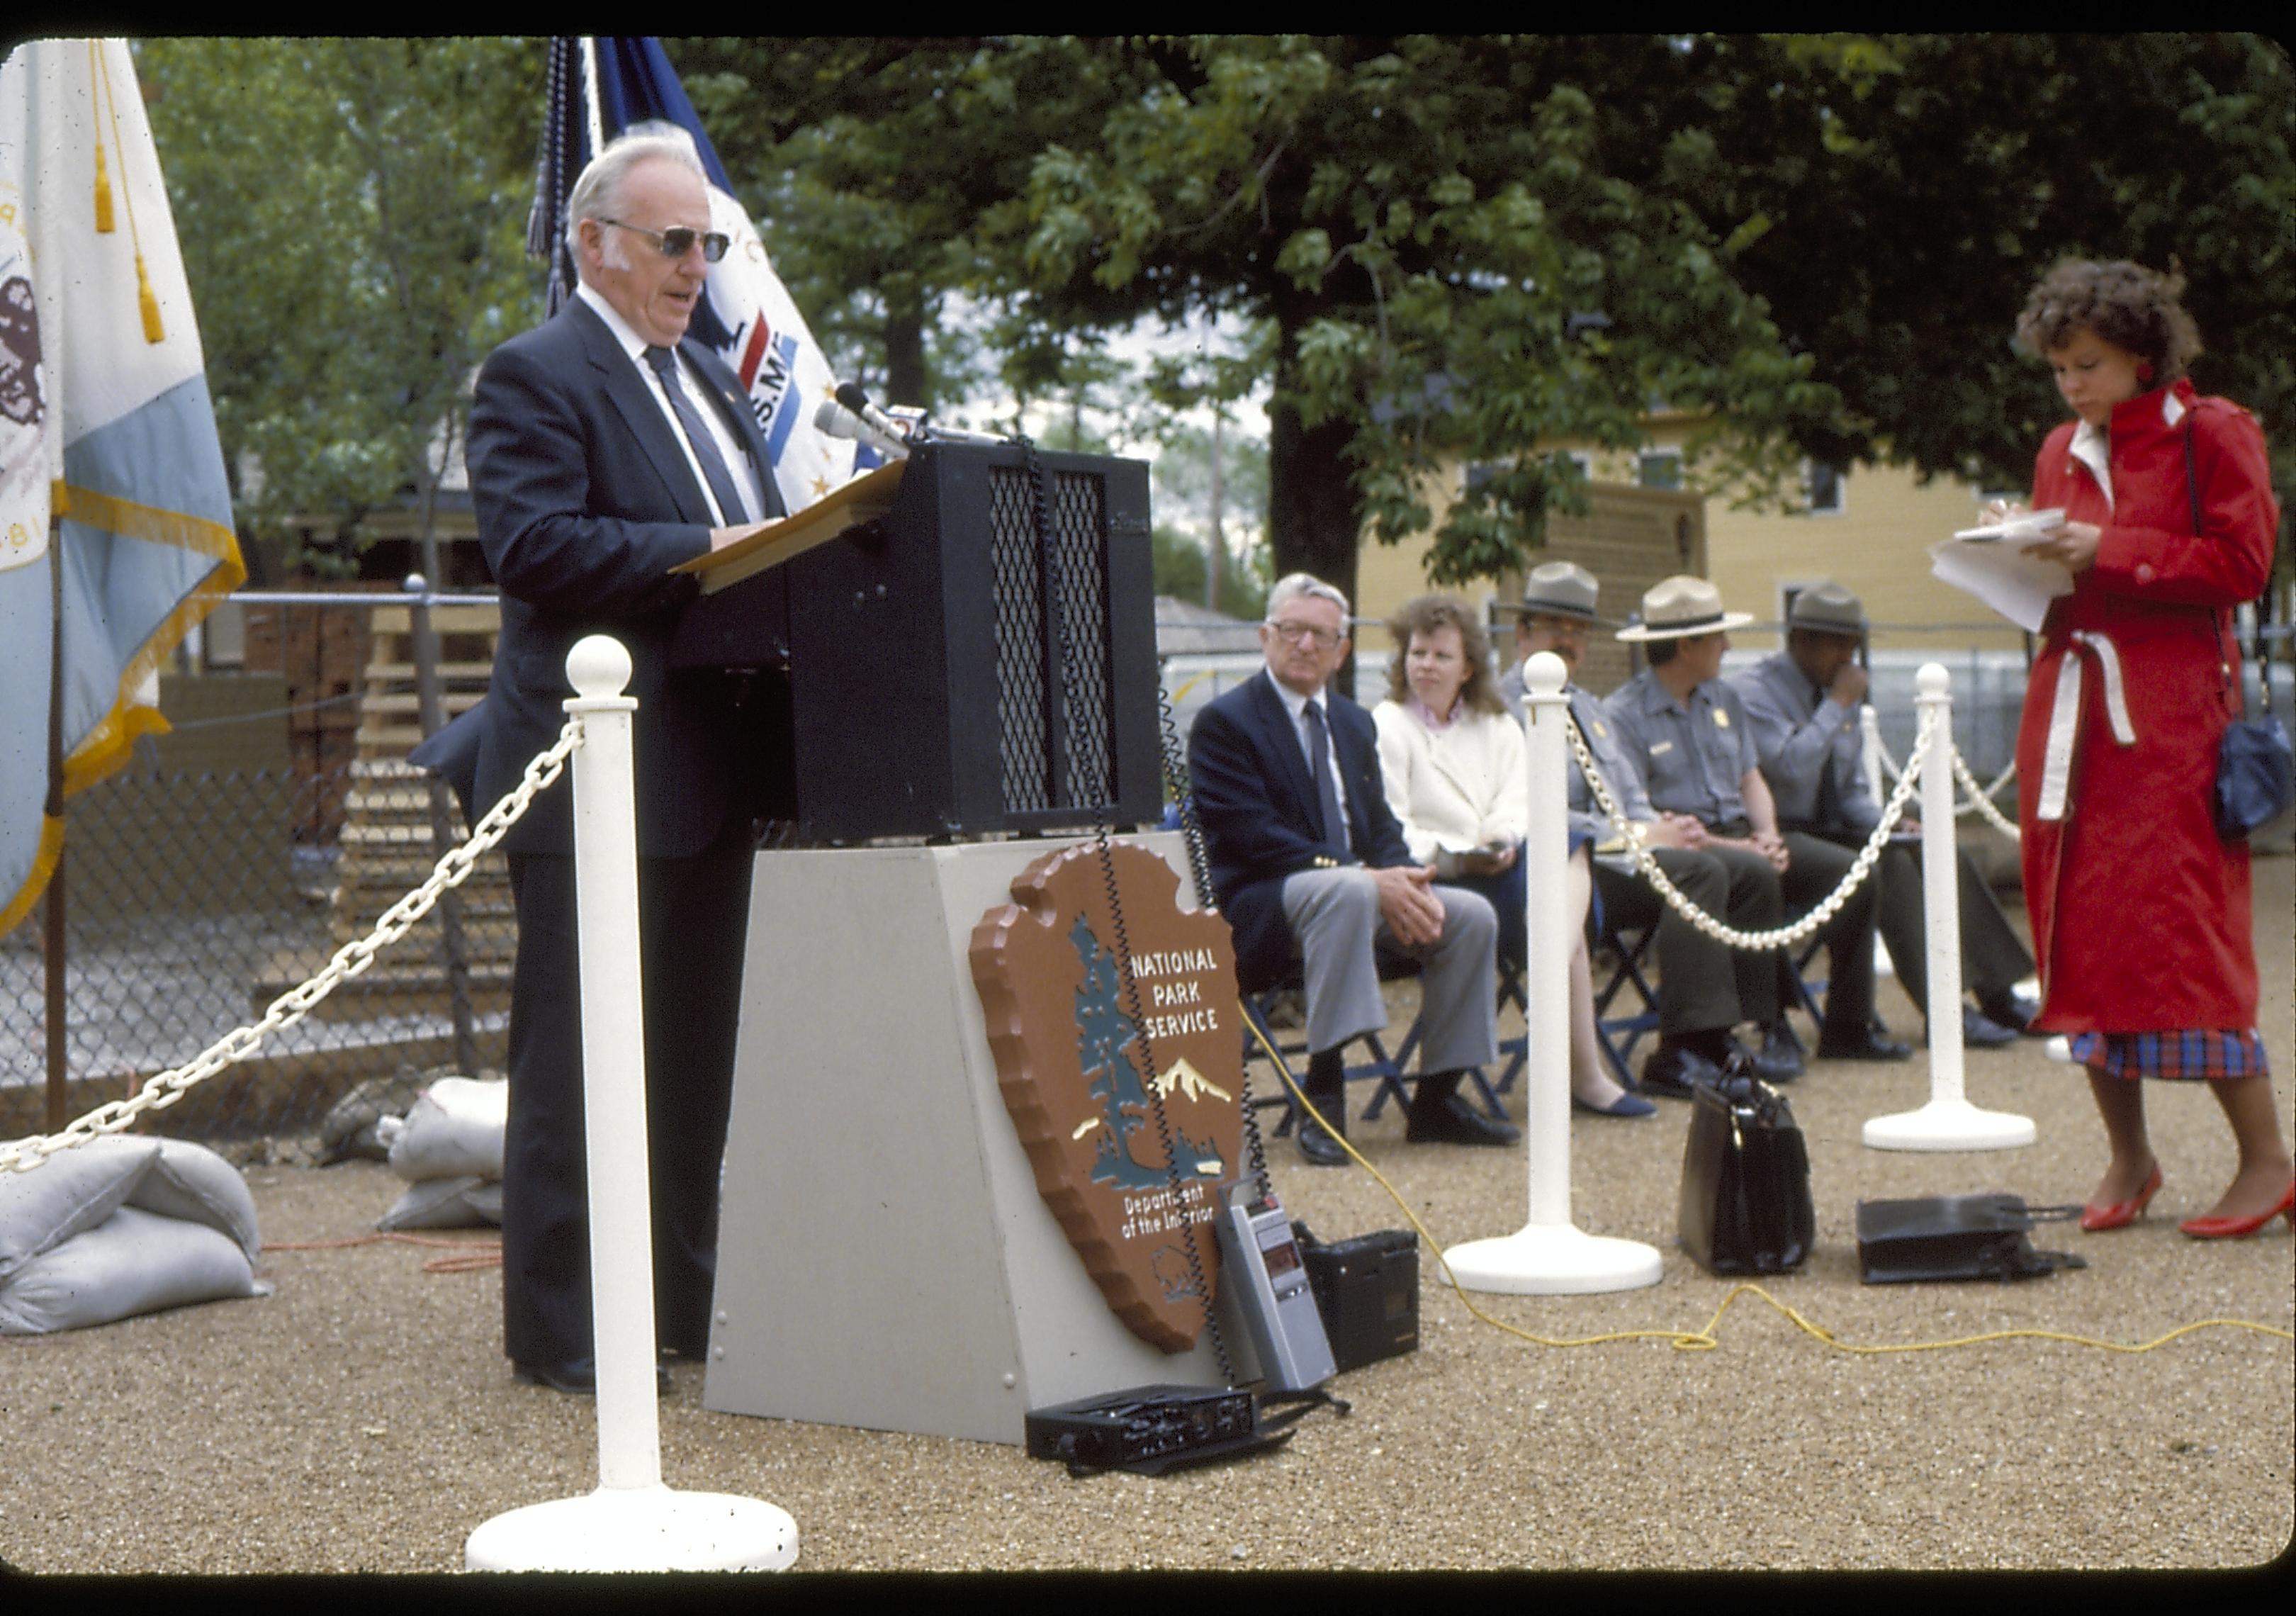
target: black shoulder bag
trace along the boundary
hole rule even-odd
[[[2218,834],[2226,841],[2242,840],[2296,806],[2296,759],[2288,734],[2271,710],[2271,663],[2268,654],[2259,657],[2259,669],[2265,714],[2255,721],[2245,718],[2245,694],[2233,687],[2229,613],[2218,617],[2224,699],[2230,720],[2221,740],[2213,793],[2213,816]],[[2193,532],[2201,533],[2201,512],[2194,463],[2193,417],[2198,411],[2187,411],[2184,447]]]

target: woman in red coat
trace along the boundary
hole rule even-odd
[[[2259,1036],[2248,844],[2217,836],[2210,801],[2219,737],[2239,709],[2239,660],[2230,610],[2264,591],[2279,525],[2262,435],[2251,415],[2225,399],[2196,397],[2185,368],[2201,344],[2177,299],[2183,282],[2127,262],[2060,264],[2034,290],[2016,329],[2022,347],[2046,358],[2075,419],[2050,435],[2036,463],[2032,507],[2063,509],[2064,525],[2031,552],[2062,562],[2073,574],[2073,591],[2052,603],[2030,677],[2017,748],[2023,874],[2044,996],[2036,1027],[2069,1035],[2105,1126],[2112,1158],[2081,1220],[2092,1231],[2133,1223],[2163,1180],[2146,1133],[2139,1079],[2205,1079],[2230,1121],[2240,1153],[2237,1176],[2210,1212],[2180,1226],[2196,1238],[2251,1234],[2292,1208],[2292,1170]]]

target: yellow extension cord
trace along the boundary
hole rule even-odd
[[[1487,1314],[1451,1273],[1441,1247],[1389,1180],[1354,1148],[1342,1133],[1330,1128],[1291,1075],[1288,1067],[1252,1018],[1245,1019],[1297,1104],[1372,1176],[1394,1201],[1425,1244],[1434,1251],[1444,1276],[1470,1313],[1480,1322],[1539,1346],[1560,1348],[1636,1339],[1664,1340],[1679,1351],[1710,1351],[1720,1344],[1715,1333],[1722,1318],[1741,1296],[1750,1294],[1770,1305],[1808,1334],[1834,1349],[1858,1355],[1881,1355],[1938,1350],[2020,1338],[2061,1341],[2123,1354],[2149,1352],[2185,1335],[2210,1327],[2238,1328],[2283,1339],[2296,1339],[2288,1330],[2243,1319],[2213,1317],[2182,1325],[2151,1341],[2134,1345],[2041,1329],[2008,1329],[1935,1341],[1881,1345],[1847,1343],[1751,1282],[1734,1285],[1701,1331],[1638,1329],[1561,1339],[1538,1335]]]

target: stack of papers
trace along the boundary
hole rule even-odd
[[[1954,536],[1956,540],[1971,543],[2044,539],[2063,526],[2065,512],[2060,507],[2025,513],[2003,521],[1956,531]]]
[[[2038,633],[2051,600],[2072,591],[2072,574],[2061,562],[2032,557],[2023,545],[2046,538],[2064,525],[2063,509],[2029,512],[2005,521],[1964,529],[1930,546],[1933,576],[1973,596],[2026,631]]]

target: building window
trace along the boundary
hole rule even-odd
[[[1636,461],[1636,483],[1643,488],[1668,491],[1679,490],[1683,486],[1682,455],[1677,448],[1640,452]]]
[[[1846,467],[1813,460],[1805,462],[1804,474],[1808,514],[1840,514],[1846,509]]]

